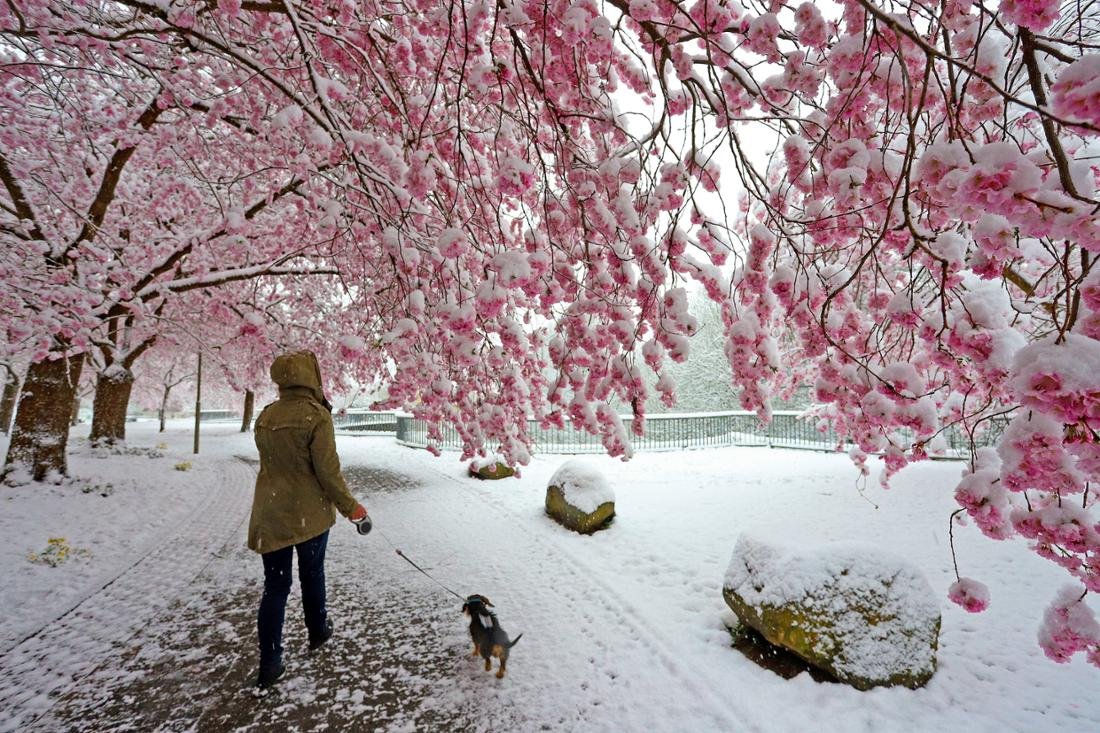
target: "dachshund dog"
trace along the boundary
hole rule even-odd
[[[516,644],[523,634],[510,641],[500,624],[495,613],[489,609],[493,605],[486,597],[474,594],[468,597],[462,607],[462,611],[470,616],[469,630],[474,646],[472,656],[480,656],[484,659],[486,672],[491,670],[491,657],[499,658],[499,668],[496,675],[498,679],[504,677],[510,648]]]

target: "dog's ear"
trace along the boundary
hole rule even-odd
[[[469,613],[469,603],[465,602],[462,607],[462,612],[465,613]]]
[[[484,604],[489,607],[493,607],[493,605],[489,600],[489,599],[483,596],[481,596],[482,599]]]

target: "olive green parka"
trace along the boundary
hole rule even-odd
[[[271,378],[279,388],[279,399],[264,408],[255,423],[255,441],[260,455],[260,469],[257,477],[248,535],[248,547],[259,553],[268,553],[311,539],[328,530],[335,522],[336,509],[347,518],[359,504],[349,491],[342,476],[335,445],[334,428],[328,404],[323,395],[318,360],[311,351],[284,353],[275,359],[270,370]]]

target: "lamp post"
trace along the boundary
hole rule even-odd
[[[201,350],[198,354],[197,379],[195,409],[193,454],[199,454],[200,437],[201,399],[202,373],[202,354]]]

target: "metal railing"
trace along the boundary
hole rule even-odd
[[[644,435],[639,437],[631,434],[632,416],[622,416],[624,426],[630,436],[633,449],[638,452],[674,451],[699,448],[735,446],[770,446],[769,430],[762,427],[756,415],[748,412],[728,411],[728,412],[652,415],[647,417]],[[536,452],[555,454],[578,453],[598,453],[606,451],[599,437],[571,427],[568,422],[564,428],[541,428],[536,420],[528,420],[528,433],[534,441]],[[398,415],[396,439],[403,444],[418,447],[427,446],[427,423],[410,416]],[[441,449],[456,450],[462,448],[459,433],[449,425],[442,429],[442,440],[436,443]],[[811,434],[812,428],[802,423],[798,428],[805,432],[803,443],[818,445]],[[799,413],[777,413],[771,428],[786,417],[793,417]],[[785,428],[784,437],[789,438],[795,429],[793,425]],[[826,448],[822,445],[819,449],[833,449],[835,443]]]
[[[349,410],[333,414],[333,422],[335,428],[342,431],[359,432],[366,432],[384,434],[395,434],[397,430],[397,414],[392,412],[378,412],[362,410]]]
[[[240,421],[243,417],[240,411],[229,409],[201,409],[199,420],[203,422],[210,421],[228,421],[235,420]]]
[[[818,420],[798,411],[775,411],[769,425],[763,427],[755,413],[739,411],[728,412],[650,415],[646,419],[645,435],[639,437],[631,434],[631,445],[636,452],[674,451],[715,447],[747,446],[776,447],[823,451],[843,450],[848,447],[831,428],[820,429]],[[528,433],[535,442],[535,452],[549,454],[599,453],[605,450],[599,437],[569,427],[542,429],[535,420],[528,420]],[[399,443],[414,447],[427,447],[427,423],[411,416],[398,414],[393,417],[396,424],[395,437]],[[953,426],[941,433],[942,458],[963,458],[969,455],[969,439],[960,428]],[[462,439],[452,426],[442,428],[442,439],[435,444],[443,450],[461,450]],[[976,442],[980,445],[993,445],[1003,430],[1004,423],[993,424]],[[632,418],[624,415],[623,421],[629,435]]]

